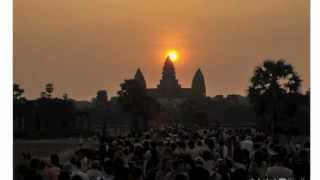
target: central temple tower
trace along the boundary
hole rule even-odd
[[[164,64],[162,73],[162,77],[159,84],[158,84],[156,88],[148,88],[143,74],[141,70],[139,68],[137,71],[134,78],[138,82],[142,85],[142,87],[146,89],[149,95],[156,98],[163,99],[178,99],[197,98],[206,97],[206,90],[204,77],[200,69],[197,70],[193,78],[191,88],[182,88],[177,79],[176,76],[174,64],[171,59],[167,57]]]
[[[181,86],[176,78],[175,70],[173,62],[171,61],[169,57],[167,57],[167,58],[164,65],[162,75],[162,79],[160,80],[160,84],[157,86],[163,95],[168,97],[175,96],[178,92],[181,87]]]

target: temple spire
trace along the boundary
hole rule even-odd
[[[204,77],[202,72],[199,67],[199,69],[196,72],[193,78],[192,83],[192,89],[195,95],[199,95],[204,96],[206,95],[206,90]]]
[[[170,58],[169,55],[166,59],[166,60],[163,68],[162,79],[166,80],[164,79],[176,79],[174,64]]]
[[[171,97],[175,95],[179,90],[181,87],[176,78],[174,64],[170,58],[171,57],[167,57],[163,67],[162,78],[159,83],[158,87],[161,93],[162,94],[167,97]]]
[[[134,79],[138,81],[144,89],[145,87],[146,89],[146,82],[143,74],[140,68],[138,68],[134,77]]]

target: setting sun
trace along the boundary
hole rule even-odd
[[[178,59],[178,55],[177,51],[173,50],[169,51],[168,50],[167,57],[169,57],[171,61],[172,60],[174,62]]]

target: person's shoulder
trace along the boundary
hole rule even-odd
[[[89,175],[87,173],[81,172],[81,175],[79,176],[81,176],[83,180],[89,180]]]
[[[88,174],[82,171],[78,171],[77,174],[78,175],[82,176],[80,177],[86,177],[84,178],[88,177]]]
[[[290,169],[286,167],[274,166],[270,167],[268,167],[266,171],[266,175],[269,176],[267,175],[280,174],[283,176],[288,177],[293,176],[293,171]]]
[[[268,174],[273,171],[274,171],[275,167],[272,166],[270,167],[271,166],[267,167],[266,172],[266,174]]]
[[[287,174],[293,175],[293,170],[289,168],[286,167],[282,167],[285,169],[283,170],[287,172]]]
[[[56,166],[53,166],[49,169],[52,171],[56,172],[60,172],[61,170],[61,168]]]

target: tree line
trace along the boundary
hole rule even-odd
[[[262,129],[271,133],[281,133],[285,127],[299,128],[303,128],[308,132],[310,124],[310,90],[305,94],[301,94],[301,79],[292,65],[281,59],[277,60],[266,60],[260,65],[255,68],[249,82],[247,94],[256,116],[256,123]],[[21,122],[22,114],[28,114],[29,118],[34,120],[30,123],[36,128],[32,128],[37,132],[47,133],[54,132],[56,128],[60,128],[61,133],[67,133],[73,125],[74,113],[73,100],[69,98],[67,93],[63,94],[61,98],[53,97],[54,85],[51,83],[46,84],[38,99],[34,100],[27,100],[24,94],[24,89],[19,85],[15,83],[13,86],[14,118]],[[131,112],[133,116],[134,125],[133,129],[146,129],[149,125],[151,121],[159,117],[164,108],[157,100],[148,95],[146,88],[134,79],[129,79],[121,83],[118,93],[118,101],[125,111]],[[192,99],[187,100],[179,107],[183,113],[185,117],[196,124],[206,126],[208,122],[207,117],[207,108],[211,101],[207,99],[202,100]]]

